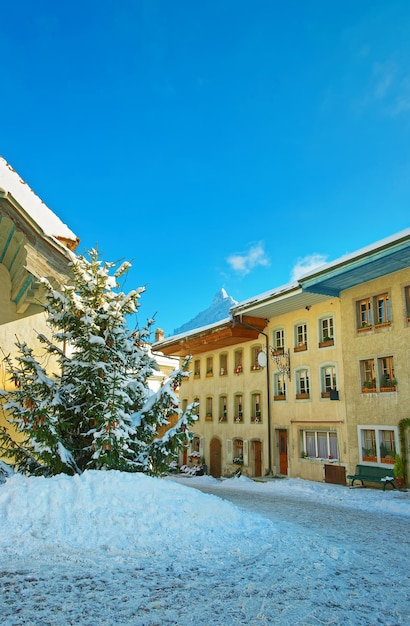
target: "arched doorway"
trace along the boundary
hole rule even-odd
[[[209,472],[213,477],[218,478],[221,476],[221,441],[217,438],[213,438],[210,443],[210,463]]]

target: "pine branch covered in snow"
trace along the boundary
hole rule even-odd
[[[73,284],[63,286],[57,291],[46,279],[42,280],[47,290],[47,321],[51,331],[51,336],[37,335],[49,360],[57,364],[58,372],[51,375],[45,371],[26,344],[17,342],[18,355],[14,363],[8,356],[5,360],[10,378],[17,386],[5,393],[8,421],[19,431],[25,453],[39,465],[42,473],[48,474],[81,472],[86,469],[117,469],[129,471],[160,471],[167,462],[163,457],[172,457],[178,447],[190,438],[189,427],[194,418],[190,410],[181,415],[178,397],[175,391],[186,373],[178,369],[153,398],[146,381],[157,366],[146,347],[152,321],[140,330],[130,330],[127,325],[128,317],[136,313],[143,288],[124,294],[117,280],[128,271],[130,264],[124,263],[116,271],[113,263],[102,262],[96,250],[91,250],[88,258],[79,255],[72,263]],[[17,468],[31,473],[29,464],[21,453],[16,461]],[[10,441],[0,435],[0,446],[10,450]],[[164,431],[171,427],[173,436],[164,437]]]

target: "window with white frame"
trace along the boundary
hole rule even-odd
[[[240,465],[242,465],[244,461],[244,444],[242,439],[234,439],[233,442],[233,463]]]
[[[296,370],[296,399],[304,399],[309,397],[310,393],[309,370],[306,368],[302,369]]]
[[[227,396],[222,394],[219,398],[219,422],[226,422],[227,420]]]
[[[296,324],[294,331],[295,331],[295,345],[294,350],[296,351],[307,350],[307,343],[308,339],[307,332],[307,323]]]
[[[320,319],[319,331],[320,343],[326,343],[333,342],[334,338],[334,324],[333,317],[332,316]]]
[[[330,397],[331,390],[337,389],[336,370],[335,366],[331,364],[322,366],[320,371],[321,373],[321,391],[322,397]]]
[[[212,421],[213,415],[213,399],[211,396],[207,396],[206,399],[206,420],[208,421]]]
[[[228,357],[227,353],[221,353],[219,357],[219,361],[220,367],[219,372],[221,376],[227,375],[228,371]]]
[[[361,462],[394,466],[396,452],[399,448],[398,435],[398,431],[397,427],[387,426],[358,426],[359,447],[361,458]]]
[[[239,374],[243,372],[243,349],[239,349],[234,351],[234,370],[235,374]]]
[[[256,392],[251,394],[251,422],[256,423],[258,423],[262,421],[261,403],[261,394],[258,392]]]
[[[286,374],[279,372],[274,373],[274,400],[282,400],[286,399]]]
[[[332,431],[320,431],[310,430],[308,431],[303,431],[303,451],[304,455],[310,458],[329,459],[333,459],[337,460],[339,457],[337,437],[337,433]]]
[[[283,327],[278,329],[273,330],[273,349],[276,351],[283,351],[285,346],[285,335]]]
[[[258,356],[262,349],[260,344],[256,346],[252,346],[251,351],[251,370],[259,370],[260,366],[258,360]]]
[[[242,423],[243,421],[243,395],[241,394],[235,394],[234,399],[234,421],[238,423]]]

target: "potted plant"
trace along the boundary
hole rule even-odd
[[[398,454],[396,454],[395,458],[395,462],[393,470],[395,479],[395,481],[397,488],[402,489],[404,486],[404,465],[402,457]]]
[[[362,391],[365,393],[374,392],[376,391],[376,385],[375,380],[365,380],[363,383],[362,387]]]
[[[380,390],[381,392],[390,391],[395,391],[397,383],[397,381],[395,378],[391,378],[387,375],[383,375],[380,382]]]

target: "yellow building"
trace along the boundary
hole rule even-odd
[[[410,338],[410,229],[329,264],[294,283],[252,298],[233,307],[230,318],[216,324],[161,341],[153,347],[169,355],[192,356],[191,378],[181,386],[182,403],[199,401],[199,416],[193,448],[198,449],[212,476],[232,475],[241,459],[241,470],[249,476],[282,475],[346,484],[346,476],[354,472],[357,463],[392,469],[395,452],[408,457]],[[377,389],[368,392],[374,378]],[[369,448],[375,453],[372,457],[364,452]]]
[[[54,285],[66,282],[70,272],[69,264],[72,258],[72,251],[77,247],[79,240],[72,232],[38,197],[5,160],[0,157],[0,336],[0,348],[3,354],[14,354],[16,338],[27,343],[35,349],[38,333],[49,334],[43,309],[44,293],[41,278],[46,277]],[[5,389],[8,383],[4,367],[0,359],[0,385]]]

